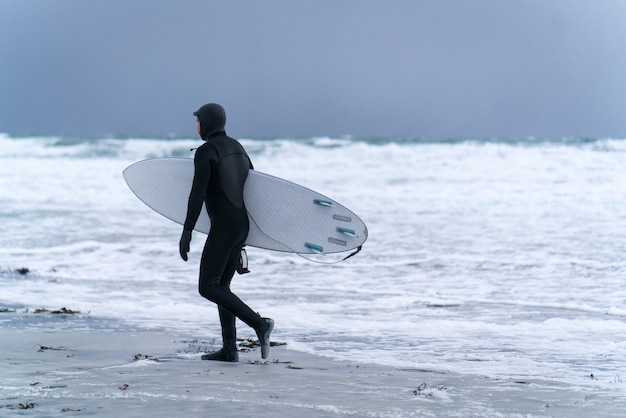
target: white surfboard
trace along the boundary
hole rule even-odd
[[[326,254],[344,252],[360,247],[367,240],[368,231],[363,221],[351,211],[328,197],[292,182],[250,169],[244,188],[244,199],[250,222],[249,234],[246,241],[247,245],[273,250],[306,254]],[[136,162],[125,169],[123,175],[128,185],[138,198],[155,211],[175,222],[183,225],[186,217],[188,199],[194,175],[194,167],[193,158],[157,158]],[[203,209],[195,227],[197,231],[208,234],[210,230],[210,220],[203,205]]]

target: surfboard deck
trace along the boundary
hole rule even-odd
[[[266,249],[303,254],[328,254],[349,251],[359,247],[364,243],[368,235],[367,227],[361,219],[350,210],[328,197],[298,184],[251,169],[244,187],[244,199],[250,222],[250,227],[246,244],[252,246]],[[194,164],[191,158],[155,158],[137,162],[124,169],[123,175],[129,187],[139,199],[156,212],[177,223],[183,225],[186,217],[188,199],[194,175]],[[210,230],[210,220],[204,206],[194,230],[207,234]]]

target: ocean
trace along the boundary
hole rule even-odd
[[[286,348],[338,359],[378,363],[395,367],[448,371],[523,381],[546,379],[579,388],[600,387],[626,397],[626,139],[526,138],[516,140],[322,137],[303,139],[240,139],[258,170],[296,182],[331,197],[357,213],[368,226],[369,237],[360,253],[349,260],[326,266],[294,255],[248,247],[251,274],[234,277],[232,289],[253,308],[277,321],[272,339],[288,343]],[[198,264],[205,236],[195,233],[189,262],[183,262],[177,253],[181,227],[153,212],[135,197],[123,180],[122,169],[139,160],[156,157],[193,157],[191,150],[202,142],[192,138],[116,138],[16,137],[0,135],[0,308],[37,316],[36,309],[69,309],[82,314],[65,319],[114,333],[111,324],[154,329],[220,343],[220,329],[216,307],[197,293]],[[255,334],[239,321],[239,337],[248,338]],[[331,254],[321,261],[337,261]]]

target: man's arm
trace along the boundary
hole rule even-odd
[[[196,152],[194,159],[194,177],[191,190],[188,201],[187,214],[184,224],[184,228],[179,245],[179,250],[181,257],[185,262],[188,259],[187,254],[190,248],[191,235],[201,211],[205,199],[206,191],[210,178],[211,173],[210,158],[210,148],[206,148],[201,147]]]

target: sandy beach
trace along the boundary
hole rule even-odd
[[[65,313],[61,310],[38,312],[4,308],[0,316],[1,365],[0,382],[0,416],[115,416],[258,417],[297,416],[326,417],[349,416],[372,417],[514,416],[595,417],[624,416],[626,401],[606,393],[583,391],[548,381],[510,381],[434,370],[400,369],[372,364],[340,362],[291,350],[280,342],[272,348],[268,361],[262,361],[258,349],[249,341],[241,341],[240,363],[203,362],[200,357],[204,351],[216,348],[216,341],[206,341],[195,335],[178,335],[172,331],[142,330],[78,313]]]

